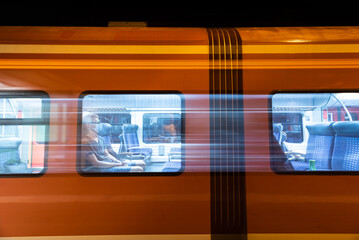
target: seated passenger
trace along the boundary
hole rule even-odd
[[[177,136],[178,132],[177,134],[177,127],[176,127],[174,118],[173,114],[170,114],[170,118],[167,122],[166,120],[166,124],[163,125],[163,131],[165,136],[170,136],[172,137]]]
[[[164,136],[167,141],[172,143],[177,142],[180,140],[179,135],[179,128],[176,123],[175,120],[175,118],[173,114],[170,114],[170,119],[166,121],[162,127]]]
[[[131,166],[139,166],[143,168],[143,170],[145,169],[146,165],[145,161],[141,160],[137,160],[125,159],[123,158],[130,157],[130,159],[132,154],[133,156],[133,153],[129,152],[125,152],[117,153],[114,151],[112,147],[107,144],[104,143],[105,148],[109,154],[118,160],[119,160],[126,163]]]
[[[99,118],[96,114],[87,114],[83,119],[83,125],[82,132],[83,136],[82,141],[82,155],[83,165],[82,167],[85,172],[142,172],[143,168],[139,166],[133,166],[137,163],[133,163],[119,160],[112,156],[107,150],[104,142],[102,138],[98,136],[99,128],[100,123]]]
[[[108,153],[117,159],[117,160],[124,161],[129,165],[134,166],[141,166],[144,170],[146,166],[146,163],[142,160],[136,160],[132,159],[132,152],[126,152],[116,153],[112,147],[110,133],[112,128],[111,124],[107,123],[101,123],[100,126],[99,133],[98,131],[98,136],[100,136],[104,143],[104,146]]]

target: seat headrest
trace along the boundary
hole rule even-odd
[[[112,129],[112,125],[108,123],[101,123],[100,126],[100,130],[98,134],[101,136],[106,136],[110,135],[111,129]]]
[[[282,124],[278,123],[274,124],[273,125],[273,132],[279,132],[283,131],[283,127]]]
[[[0,149],[10,149],[17,150],[22,141],[21,140],[20,138],[12,137],[8,138],[8,137],[4,138],[0,138]]]
[[[333,122],[321,122],[319,123],[314,123],[306,125],[306,127],[308,131],[311,135],[326,135],[331,136],[335,135],[335,133],[333,127],[332,128]]]
[[[122,126],[120,125],[113,125],[112,128],[112,133],[114,136],[118,136],[122,134]]]
[[[338,136],[359,137],[359,121],[350,121],[352,122],[346,121],[342,121],[344,122],[337,122],[333,124],[333,127],[335,131]]]
[[[125,124],[122,126],[123,132],[124,133],[137,133],[138,127],[137,125],[133,124]]]

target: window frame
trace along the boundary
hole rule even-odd
[[[359,89],[331,89],[313,90],[308,90],[274,90],[268,94],[268,106],[269,140],[269,151],[270,167],[272,172],[279,175],[308,175],[306,176],[317,175],[329,176],[336,175],[359,175],[359,171],[280,171],[276,170],[273,164],[274,160],[273,160],[275,155],[278,160],[278,155],[274,154],[279,150],[275,146],[277,143],[277,141],[273,142],[274,139],[273,134],[273,120],[272,116],[273,114],[272,110],[273,108],[272,99],[274,95],[279,94],[313,94],[324,93],[322,94],[329,93],[359,93]],[[287,160],[286,156],[285,158],[280,160]]]
[[[77,139],[76,170],[78,174],[84,177],[138,177],[142,176],[143,177],[160,176],[164,177],[173,176],[179,176],[184,172],[185,168],[185,107],[185,102],[183,93],[179,91],[154,91],[118,90],[88,90],[81,93],[78,98],[77,125]],[[181,141],[180,139],[181,147],[181,168],[176,172],[144,172],[140,173],[132,172],[119,172],[87,173],[81,170],[81,150],[82,126],[83,104],[83,100],[85,96],[90,95],[130,95],[149,95],[153,94],[176,95],[180,98],[181,105],[180,109],[181,113]]]
[[[3,91],[0,91],[0,99],[7,98],[13,98],[11,99],[20,98],[39,98],[42,100],[41,113],[41,118],[21,118],[23,119],[15,118],[10,118],[0,119],[0,125],[10,125],[14,126],[25,125],[31,126],[36,125],[41,125],[45,126],[44,147],[44,167],[42,171],[38,173],[22,173],[6,174],[0,173],[0,178],[34,178],[43,176],[47,172],[48,164],[49,137],[50,119],[50,97],[48,93],[44,91],[40,90],[7,90]]]

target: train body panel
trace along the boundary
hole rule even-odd
[[[346,146],[334,145],[347,137],[338,123],[354,122],[351,138],[356,130],[355,123],[358,118],[359,98],[356,93],[359,88],[359,40],[357,27],[197,29],[185,28],[64,28],[42,27],[1,27],[0,43],[0,180],[2,187],[0,195],[0,237],[63,236],[114,236],[114,240],[128,235],[146,238],[153,236],[173,238],[181,236],[196,239],[265,239],[300,235],[303,239],[315,236],[327,237],[343,234],[350,237],[357,236],[358,195],[355,191],[358,182],[355,161],[335,165],[349,158],[356,158],[356,145],[352,145],[350,157],[337,156]],[[97,168],[89,168],[89,156],[101,156],[84,150],[95,145],[87,138],[95,132],[105,140],[105,125],[111,126],[110,145],[102,145],[109,151],[114,148],[119,161],[125,159],[128,164],[144,162],[143,172],[131,173],[140,166],[133,166],[126,172],[102,172]],[[317,172],[309,171],[309,155],[313,135],[311,126],[317,124],[330,125],[332,135],[319,138],[323,147],[330,146],[329,139],[333,142],[327,169],[320,169],[321,160],[316,159]],[[285,144],[274,138],[274,128],[278,124],[284,129]],[[25,170],[12,173],[9,167],[15,161],[26,164]],[[135,134],[139,145],[132,148],[126,134]],[[317,135],[323,128],[314,127]],[[295,168],[307,164],[308,168]]]
[[[92,29],[82,30],[34,28],[29,31],[10,30],[4,29],[2,37],[16,36],[16,40],[9,38],[1,41],[22,47],[26,44],[48,44],[49,48],[61,46],[67,52],[62,55],[51,53],[4,54],[2,62],[11,63],[11,67],[2,64],[1,75],[2,91],[25,91],[40,90],[48,93],[50,100],[50,120],[47,165],[47,171],[43,176],[37,177],[2,178],[1,236],[41,236],[86,235],[109,235],[198,233],[210,234],[209,189],[209,170],[196,171],[191,170],[191,166],[209,167],[209,151],[208,147],[209,131],[208,111],[200,111],[208,108],[208,95],[199,100],[191,95],[208,93],[208,71],[201,69],[177,69],[171,66],[171,62],[183,61],[192,61],[193,57],[202,60],[208,59],[208,54],[197,54],[188,56],[181,53],[181,49],[191,44],[201,47],[208,39],[205,30],[192,30],[189,36],[186,31],[147,30],[133,30]],[[87,91],[94,91],[128,93],[145,92],[149,94],[157,92],[172,93],[177,92],[184,96],[183,111],[186,115],[185,126],[186,137],[185,141],[187,158],[185,171],[177,176],[110,176],[84,177],[79,175],[76,168],[78,133],[78,107],[80,95]],[[129,53],[124,47],[125,55],[120,51],[112,55],[101,48],[105,44],[111,44],[115,46],[128,45],[136,46],[140,44],[146,46],[141,54]],[[68,42],[73,46],[82,48],[86,44],[96,44],[89,53],[73,54]],[[146,65],[152,62],[157,63],[157,68],[152,69]],[[174,49],[172,54],[165,50],[174,46],[179,50]],[[132,66],[123,62],[132,58]],[[100,46],[100,54],[96,53],[96,46]],[[141,63],[145,63],[144,67],[136,67]],[[100,66],[96,70],[91,66]],[[20,35],[12,35],[12,31]],[[131,114],[135,117],[135,109]],[[35,46],[35,51],[41,51]]]
[[[347,28],[316,28],[306,29],[291,28],[287,29],[276,29],[240,30],[243,42],[243,83],[245,114],[246,161],[247,173],[247,193],[248,233],[255,233],[349,233],[357,233],[357,193],[354,189],[358,182],[357,175],[339,175],[335,174],[319,175],[307,175],[279,174],[274,172],[270,165],[270,147],[271,109],[270,101],[272,95],[281,91],[286,92],[308,93],[323,92],[356,92],[359,86],[357,81],[359,72],[357,68],[358,60],[357,46],[359,40],[355,33],[359,29]]]

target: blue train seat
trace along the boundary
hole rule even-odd
[[[278,123],[274,124],[273,125],[273,134],[275,138],[278,142],[279,143],[283,142],[282,141],[282,136],[283,128],[282,124]]]
[[[21,139],[12,137],[10,138],[6,137],[8,138],[0,138],[0,171],[5,171],[4,167],[4,163],[11,160],[20,161],[20,159],[19,150],[18,150],[21,143],[22,142]]]
[[[110,134],[111,134],[112,125],[108,123],[101,123],[100,126],[100,130],[98,134],[100,136],[101,136],[105,143],[107,145],[111,146],[111,138]]]
[[[112,145],[111,133],[112,129],[112,125],[108,123],[101,123],[100,126],[100,130],[98,133],[98,134],[102,139],[105,145],[108,152],[113,156],[118,159],[120,159],[120,156],[113,150]]]
[[[333,151],[332,170],[335,171],[359,171],[359,121],[354,121],[350,122],[336,122],[333,126],[336,133],[335,142]]]
[[[138,127],[137,125],[133,124],[126,124],[122,126],[123,132],[123,134],[119,137],[121,138],[121,142],[123,142],[124,148],[125,151],[128,152],[133,153],[132,157],[137,156],[144,160],[148,163],[152,155],[152,148],[146,148],[140,147],[137,133]]]
[[[304,161],[291,161],[293,166],[295,170],[305,170],[309,169],[309,160],[313,159],[316,163],[316,170],[331,170],[331,164],[333,148],[334,146],[335,132],[333,128],[333,123],[329,122],[322,122],[320,123],[316,123],[308,124],[306,127],[310,135],[309,135],[305,157]]]
[[[287,152],[288,150],[285,144],[286,138],[287,140],[287,135],[283,130],[283,125],[279,123],[275,123],[274,125],[273,123],[273,134],[275,138],[284,152]]]
[[[180,162],[168,161],[170,162],[166,162],[161,170],[161,172],[178,172],[181,168],[181,162]]]

